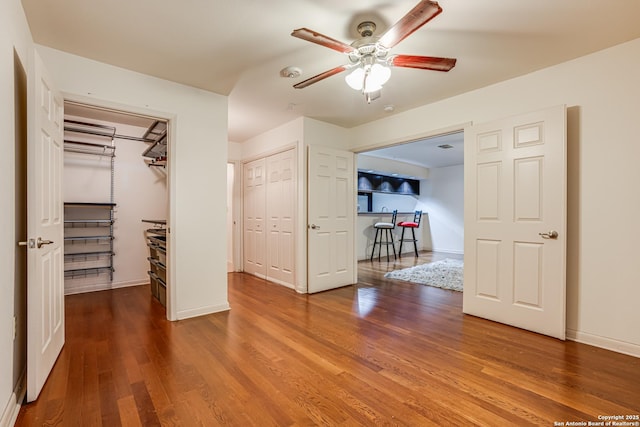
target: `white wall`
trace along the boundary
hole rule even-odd
[[[169,138],[169,172],[170,200],[169,225],[171,232],[169,238],[169,289],[168,314],[171,319],[180,319],[228,309],[226,265],[226,229],[210,225],[226,223],[226,213],[218,201],[226,199],[227,129],[227,100],[224,96],[140,74],[48,48],[39,46],[44,63],[66,98],[91,104],[170,119]]]
[[[464,250],[464,185],[463,164],[440,168],[431,168],[429,178],[420,181],[420,198],[416,208],[428,213],[428,220],[424,222],[425,228],[429,228],[428,232],[431,240],[431,251],[446,252],[462,254]]]
[[[116,138],[116,155],[114,169],[114,179],[115,183],[114,194],[116,204],[114,230],[114,263],[113,288],[149,283],[149,277],[147,273],[149,266],[147,259],[149,252],[146,242],[145,230],[153,227],[152,223],[142,223],[142,219],[167,219],[169,211],[167,170],[163,167],[148,167],[141,155],[150,145],[143,142]],[[119,135],[141,135],[140,130],[130,126],[117,125]]]
[[[640,297],[640,271],[638,267],[638,243],[640,239],[640,222],[636,221],[640,208],[640,193],[634,187],[640,180],[638,136],[640,132],[640,38],[606,50],[524,76],[418,108],[352,129],[353,148],[379,146],[414,135],[457,126],[470,121],[478,123],[561,104],[568,105],[568,227],[567,276],[567,333],[570,338],[640,356],[640,311],[636,308]]]

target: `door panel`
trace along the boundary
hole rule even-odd
[[[265,237],[264,233],[265,217],[265,159],[261,159],[245,164],[243,169],[244,173],[244,222],[244,271],[264,278],[266,273],[265,260]]]
[[[312,293],[347,285],[356,282],[354,245],[355,221],[355,198],[354,155],[350,152],[320,147],[309,147],[308,160],[308,292]]]
[[[295,214],[297,205],[296,176],[296,151],[293,149],[267,157],[267,174],[268,180],[266,191],[267,227],[268,231],[267,246],[267,278],[287,286],[294,287],[295,241],[294,237],[295,223]]]
[[[566,115],[564,105],[536,112],[473,126],[465,130],[465,254],[463,312],[560,338],[565,339],[566,196]],[[550,231],[557,232],[556,238],[545,238]]]
[[[63,227],[62,175],[63,159],[63,98],[55,89],[38,55],[34,51],[30,68],[28,90],[28,140],[27,144],[28,160],[27,164],[28,174],[27,195],[28,215],[27,224],[28,242],[27,329],[27,400],[32,401],[37,398],[64,344]]]

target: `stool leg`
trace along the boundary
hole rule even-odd
[[[404,234],[406,227],[402,227],[402,231],[401,235],[399,251],[399,257],[401,257],[402,251],[402,247],[404,239]]]
[[[392,248],[394,256],[394,260],[396,260],[397,259],[396,254],[395,248],[395,244],[393,236],[393,229],[390,229],[389,231],[391,238]]]
[[[389,229],[385,229],[385,242],[387,257],[387,262],[389,262],[389,252],[388,248],[389,238]]]
[[[374,241],[372,249],[372,252],[370,260],[372,261],[374,256],[375,250],[376,242],[378,238],[378,232],[381,231],[377,228],[376,227],[376,232],[375,234]]]
[[[412,234],[414,246],[415,255],[416,257],[420,256],[418,254],[417,245],[417,241],[415,237],[415,228],[412,227],[411,230],[412,230]]]

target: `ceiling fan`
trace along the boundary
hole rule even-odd
[[[345,79],[351,87],[362,92],[368,102],[379,97],[382,85],[390,78],[390,66],[441,71],[450,71],[456,65],[456,59],[413,55],[389,55],[390,50],[400,42],[443,11],[437,2],[429,0],[423,0],[379,37],[373,35],[376,28],[375,22],[365,21],[359,24],[357,28],[361,38],[349,45],[312,30],[305,28],[296,29],[290,35],[346,54],[349,60],[348,64],[339,66],[314,76],[294,85],[295,89],[301,89],[327,78],[347,70],[354,69]]]

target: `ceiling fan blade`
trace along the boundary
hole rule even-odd
[[[398,67],[402,67],[433,70],[440,71],[449,71],[455,66],[457,59],[452,58],[430,57],[426,56],[404,55],[395,55],[390,59],[391,65]]]
[[[427,0],[423,0],[391,27],[380,37],[379,42],[382,46],[390,49],[396,45],[440,13],[443,11],[437,2]]]
[[[349,66],[343,65],[330,70],[329,70],[317,75],[303,81],[292,86],[297,89],[302,89],[324,79],[332,76],[346,70]]]
[[[329,37],[320,33],[314,31],[306,28],[295,29],[291,34],[292,36],[338,51],[344,53],[350,53],[356,50],[353,47],[347,44]]]

